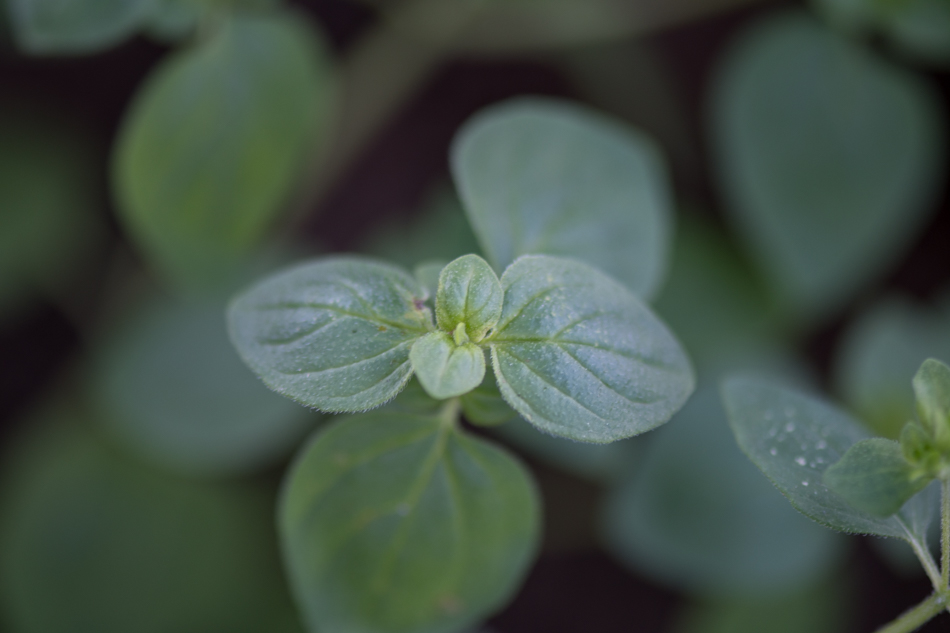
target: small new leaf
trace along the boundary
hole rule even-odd
[[[483,380],[485,373],[485,363],[484,354],[481,348],[471,343],[457,345],[452,336],[442,331],[427,334],[415,342],[410,351],[410,361],[425,391],[435,399],[446,399],[462,395],[477,387]]]
[[[928,485],[932,478],[910,464],[905,458],[898,442],[882,438],[871,438],[857,443],[848,449],[841,459],[824,472],[823,481],[827,487],[848,501],[852,506],[870,514],[882,517],[888,517],[898,512],[905,502]]]
[[[933,439],[937,447],[944,452],[950,451],[950,367],[937,360],[931,358],[924,361],[913,380],[913,386],[917,401],[918,415],[923,426]]]
[[[393,398],[405,385],[412,373],[408,352],[415,340],[432,328],[430,311],[423,304],[425,292],[414,278],[403,270],[372,260],[353,257],[338,257],[299,265],[266,279],[235,299],[228,310],[229,329],[232,341],[247,364],[273,389],[306,405],[328,412],[361,411],[375,407]]]
[[[501,281],[505,294],[502,315],[489,341],[498,384],[503,397],[523,417],[545,432],[585,442],[605,443],[636,435],[662,425],[681,407],[694,387],[693,371],[683,349],[662,322],[624,286],[590,266],[577,261],[541,255],[520,257],[504,272]]]
[[[439,328],[452,333],[460,324],[464,324],[465,333],[474,342],[480,342],[497,322],[502,312],[503,292],[499,279],[485,260],[474,254],[463,256],[449,263],[440,273],[436,303],[436,315]]]
[[[344,419],[317,435],[292,466],[279,505],[279,526],[290,582],[310,630],[334,632],[394,631],[428,633],[464,630],[499,607],[516,591],[534,555],[538,534],[539,497],[524,468],[507,453],[486,442],[465,435],[443,417],[401,413],[386,409]]]

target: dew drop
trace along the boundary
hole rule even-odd
[[[789,433],[790,433],[794,432],[795,428],[795,424],[792,422],[788,422],[785,426],[785,431]]]
[[[808,481],[802,481],[802,485],[806,487],[810,484],[809,483]]]
[[[806,459],[802,456],[800,456],[795,459],[796,463],[801,466],[805,466],[807,462]]]
[[[769,451],[772,456],[776,456],[777,454],[777,449],[773,447]]]

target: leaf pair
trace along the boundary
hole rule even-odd
[[[899,442],[878,437],[859,442],[850,448],[840,460],[826,471],[824,478],[826,484],[856,507],[875,515],[889,516],[897,512],[905,502],[936,478],[946,476],[943,472],[950,457],[950,368],[935,359],[927,359],[912,381],[917,398],[919,420],[908,422],[901,433]]]
[[[306,405],[327,411],[362,411],[389,401],[403,388],[415,370],[425,388],[436,398],[460,395],[480,385],[484,374],[484,348],[490,351],[498,387],[506,402],[534,425],[550,433],[588,442],[607,442],[641,433],[664,423],[683,403],[693,387],[693,373],[683,350],[658,318],[621,284],[581,262],[546,256],[524,256],[515,261],[498,280],[481,258],[466,256],[450,264],[441,274],[436,300],[437,329],[425,301],[429,294],[417,280],[400,269],[367,259],[338,257],[302,265],[268,279],[237,298],[229,308],[230,336],[245,360],[271,388]]]

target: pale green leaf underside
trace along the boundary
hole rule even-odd
[[[915,476],[915,470],[905,459],[899,443],[885,438],[871,438],[856,443],[847,450],[840,460],[828,468],[823,475],[823,481],[826,486],[856,508],[876,516],[887,517],[894,514],[913,496],[929,484],[933,477]]]
[[[233,475],[251,471],[287,455],[320,417],[267,389],[243,363],[228,339],[222,304],[215,301],[180,304],[152,301],[125,323],[111,330],[109,338],[99,347],[91,386],[104,423],[131,447],[167,466],[193,474]]]
[[[411,275],[397,268],[372,260],[353,257],[336,257],[300,265],[266,279],[235,299],[228,310],[229,328],[232,341],[245,361],[272,389],[303,404],[326,411],[360,411],[375,407],[393,398],[409,379],[412,372],[409,356],[411,345],[431,327],[429,311],[420,304],[426,293]]]
[[[530,422],[545,432],[585,442],[604,443],[646,432],[667,421],[683,404],[695,385],[692,370],[683,349],[662,322],[625,287],[590,266],[576,261],[542,255],[521,257],[507,269],[501,279],[505,294],[503,311],[494,335],[486,340],[491,345],[493,364],[501,393],[511,406]]]
[[[66,54],[91,53],[117,44],[134,33],[156,8],[158,4],[155,0],[11,0],[8,4],[15,37],[19,46],[27,52],[35,54]]]
[[[571,257],[590,263],[621,281],[642,298],[649,299],[658,288],[665,271],[671,238],[671,196],[662,159],[651,140],[627,126],[580,106],[547,99],[522,99],[486,109],[465,125],[455,139],[452,150],[452,172],[467,213],[479,241],[495,269],[501,271],[522,254],[542,254]]]
[[[870,437],[862,426],[843,412],[815,398],[763,381],[735,376],[723,382],[722,395],[732,428],[740,447],[800,512],[825,526],[844,532],[921,540],[927,529],[914,516],[926,514],[930,511],[916,506],[929,503],[927,495],[917,495],[895,516],[880,518],[854,508],[844,499],[827,488],[822,481],[824,471],[839,460],[852,445]]]
[[[514,593],[534,555],[538,534],[538,498],[526,472],[512,457],[483,441],[463,435],[438,417],[403,414],[386,409],[345,419],[317,435],[291,469],[280,504],[279,524],[290,580],[307,623],[315,631],[399,631],[417,633],[444,633],[461,630],[499,608]]]
[[[799,13],[772,16],[749,30],[732,51],[716,82],[712,113],[712,129],[721,184],[729,203],[727,210],[763,266],[787,307],[809,316],[833,309],[892,263],[920,227],[930,209],[941,172],[941,122],[933,92],[915,76],[878,58],[870,51]]]
[[[462,395],[477,387],[485,376],[485,357],[481,348],[473,344],[455,345],[450,334],[440,331],[430,333],[418,339],[412,346],[410,353],[410,360],[414,370],[426,392],[434,398],[442,400]]]
[[[258,242],[286,200],[308,154],[328,124],[333,92],[330,64],[311,25],[295,16],[255,14],[231,17],[197,46],[185,48],[162,62],[138,94],[121,129],[113,167],[116,194],[123,222],[154,264],[176,281],[192,285],[217,281]]]

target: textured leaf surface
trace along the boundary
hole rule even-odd
[[[231,17],[200,45],[180,51],[162,63],[139,92],[122,127],[114,160],[115,188],[123,222],[156,266],[176,281],[190,286],[219,279],[259,241],[287,198],[305,160],[329,122],[332,87],[329,63],[311,26],[292,15],[272,16]]]
[[[530,422],[545,432],[587,442],[604,443],[643,433],[667,421],[683,404],[694,386],[691,364],[677,341],[656,316],[622,285],[584,263],[547,256],[522,256],[506,270],[501,280],[505,293],[503,312],[494,334],[487,340],[491,345],[493,364],[501,393],[511,406]]]
[[[465,324],[467,336],[478,343],[497,322],[501,314],[503,301],[503,292],[499,279],[486,261],[477,255],[471,254],[461,257],[451,262],[441,271],[436,302],[436,314],[439,327],[448,332],[453,332],[459,323]]]
[[[409,356],[410,345],[431,327],[431,312],[421,304],[426,295],[415,279],[404,271],[372,260],[348,257],[337,257],[303,264],[266,279],[235,299],[228,310],[229,327],[232,341],[247,364],[274,390],[303,404],[326,411],[359,411],[377,406],[394,397],[408,381],[412,372]]]
[[[779,489],[796,509],[817,522],[839,531],[902,538],[918,538],[925,543],[926,527],[914,518],[925,515],[915,505],[927,495],[919,495],[897,514],[887,518],[876,517],[853,507],[844,499],[827,488],[822,481],[824,471],[839,460],[851,446],[869,437],[868,432],[857,422],[841,411],[815,398],[765,382],[748,378],[735,377],[726,380],[722,387],[723,401],[734,433],[741,449]]]
[[[4,630],[37,633],[165,633],[172,631],[208,631],[293,633],[301,630],[281,573],[275,535],[269,519],[272,495],[255,485],[194,482],[153,469],[116,452],[111,446],[80,426],[74,414],[57,413],[52,419],[30,420],[29,435],[18,440],[3,460],[2,530],[0,534],[0,600]]]
[[[117,44],[133,34],[157,7],[157,0],[11,0],[8,4],[15,37],[20,48],[29,53],[38,54],[72,54],[96,52]]]
[[[417,340],[410,349],[410,359],[412,366],[422,385],[430,396],[437,399],[446,399],[462,395],[477,387],[483,380],[485,373],[485,359],[483,350],[474,344],[456,345],[449,334],[442,332],[432,332]]]
[[[714,91],[712,128],[721,185],[728,201],[728,212],[788,308],[808,317],[837,308],[862,286],[891,265],[913,237],[931,209],[942,164],[941,153],[942,124],[933,92],[915,76],[874,57],[872,53],[799,14],[784,14],[755,25],[735,46],[719,75]]]
[[[571,257],[585,261],[619,279],[642,298],[649,299],[658,288],[665,271],[671,238],[671,195],[663,162],[654,144],[647,137],[619,122],[577,105],[552,100],[522,99],[487,109],[468,122],[456,136],[451,153],[453,175],[469,219],[490,262],[501,272],[521,254],[542,254]]]
[[[654,432],[643,457],[628,467],[605,501],[602,526],[608,546],[619,558],[640,573],[696,595],[720,595],[777,594],[818,579],[841,561],[843,538],[798,514],[739,451],[714,387],[701,387],[685,406],[668,424]]]
[[[931,310],[899,298],[891,298],[866,311],[845,334],[841,348],[835,359],[834,374],[837,391],[853,410],[874,429],[875,433],[896,440],[904,424],[916,416],[916,404],[911,381],[924,360],[931,356],[950,362],[950,305],[945,302],[938,310]]]
[[[287,454],[320,417],[265,388],[241,360],[228,339],[222,304],[212,301],[181,304],[152,301],[113,332],[100,348],[94,380],[94,393],[102,414],[102,421],[133,448],[163,464],[190,473],[215,474],[235,474],[259,468]]]
[[[279,522],[285,558],[297,600],[313,631],[379,631],[425,633],[459,631],[501,607],[517,588],[534,555],[538,533],[538,497],[525,471],[514,459],[486,442],[464,435],[438,417],[406,414],[385,409],[345,419],[317,435],[292,466],[280,506]]]
[[[823,482],[830,490],[844,498],[854,507],[875,516],[888,517],[900,510],[904,503],[930,483],[932,477],[917,476],[914,468],[905,459],[899,442],[882,438],[873,438],[857,442],[847,450],[840,460],[828,468],[823,475]]]

